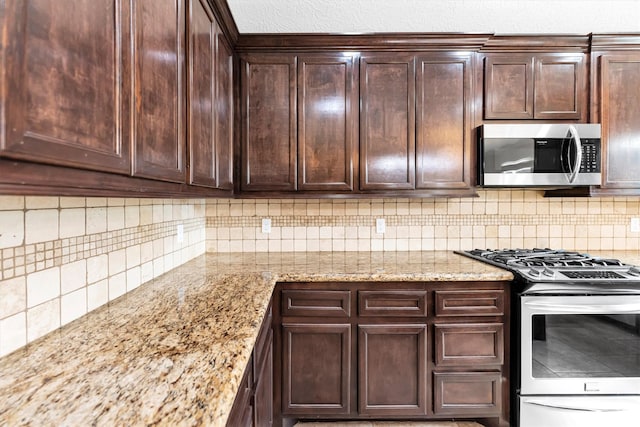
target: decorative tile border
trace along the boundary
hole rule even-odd
[[[87,235],[31,244],[0,250],[0,280],[4,280],[85,259],[99,255],[105,254],[132,246],[175,235],[178,224],[183,224],[185,236],[189,232],[204,228],[205,218],[194,218],[168,221],[158,223]]]

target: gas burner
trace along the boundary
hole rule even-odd
[[[480,249],[458,252],[469,257],[508,269],[520,277],[532,283],[548,283],[552,282],[575,283],[587,281],[602,283],[607,282],[611,283],[624,280],[637,282],[640,278],[640,268],[627,265],[616,259],[609,259],[594,257],[588,254],[574,251],[557,250],[546,248],[534,248],[532,249]]]

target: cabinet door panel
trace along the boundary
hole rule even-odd
[[[254,418],[254,408],[252,403],[253,383],[253,377],[252,370],[253,361],[251,358],[250,360],[240,384],[233,404],[227,420],[226,426],[233,427],[249,427],[253,426]]]
[[[605,55],[600,58],[601,76],[601,118],[604,153],[602,161],[603,166],[603,187],[612,188],[640,188],[640,142],[639,138],[640,132],[640,54],[636,53],[632,55]]]
[[[108,0],[56,1],[58,2],[9,0],[1,6],[0,25],[3,29],[3,44],[0,54],[0,95],[0,156],[45,163],[126,174],[130,173],[130,135],[129,131],[130,81],[130,49],[129,2]]]
[[[434,415],[468,416],[475,415],[496,415],[500,413],[501,405],[501,372],[434,372]]]
[[[435,362],[437,366],[502,365],[504,358],[504,337],[502,324],[436,324],[434,328],[435,340]]]
[[[358,384],[359,413],[369,415],[423,415],[427,414],[426,381],[426,325],[359,325],[358,342],[359,363]]]
[[[184,8],[182,0],[136,0],[134,4],[134,15],[132,21],[134,26],[135,72],[135,81],[136,105],[134,117],[135,125],[134,175],[144,177],[177,182],[185,182],[184,158],[185,154],[183,77],[184,59]]]
[[[242,136],[242,176],[241,189],[246,190],[296,190],[296,123],[295,116],[296,56],[276,55],[248,55],[243,58],[242,110],[244,130]]]
[[[266,427],[273,425],[273,333],[269,328],[268,336],[263,358],[256,357],[255,365],[258,366],[258,373],[256,377],[255,394],[255,426]]]
[[[298,127],[299,133],[298,188],[302,190],[353,190],[355,152],[357,141],[357,119],[358,97],[353,57],[327,55],[315,57],[299,57],[298,74]]]
[[[586,103],[584,81],[584,55],[571,56],[563,55],[548,56],[537,56],[535,62],[535,88],[534,115],[536,119],[580,119],[582,115],[582,104]]]
[[[188,125],[190,184],[223,189],[232,189],[232,107],[232,54],[206,0],[190,0],[189,39],[189,115]]]
[[[416,87],[417,94],[416,169],[417,179],[416,188],[451,188],[456,189],[469,188],[471,177],[470,171],[471,129],[470,122],[471,54],[456,55],[436,54],[429,56],[422,56],[417,59]]]
[[[216,76],[215,116],[216,142],[216,156],[217,188],[228,190],[233,189],[233,143],[234,133],[233,129],[234,111],[233,78],[233,50],[228,44],[222,31],[218,28],[217,36]]]
[[[217,187],[216,158],[215,102],[216,92],[215,76],[216,58],[217,24],[209,7],[203,0],[190,0],[189,39],[189,117],[188,121],[189,131],[189,151],[190,183],[198,185]]]
[[[282,384],[283,414],[335,415],[350,413],[351,365],[351,326],[347,324],[283,324],[283,373]]]
[[[485,110],[484,115],[485,119],[534,119],[534,97],[533,92],[534,88],[533,75],[533,57],[528,55],[524,56],[510,55],[506,56],[498,54],[488,56],[485,60]]]
[[[415,182],[415,70],[413,57],[399,55],[389,56],[371,54],[361,57],[360,81],[361,85],[361,113],[360,164],[361,190],[398,189],[414,189]]]

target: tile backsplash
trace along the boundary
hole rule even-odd
[[[478,248],[546,247],[582,250],[640,250],[640,233],[630,233],[630,218],[640,216],[640,198],[545,198],[542,190],[480,190],[477,198],[425,199],[328,199],[206,200],[207,252],[359,251],[450,250]],[[271,233],[262,233],[261,222],[263,218],[271,218]],[[385,219],[386,229],[383,234],[377,232],[376,219]]]
[[[185,200],[101,198],[0,196],[0,357],[112,300],[175,267],[205,252],[205,202],[201,200]]]
[[[0,356],[7,354],[205,252],[368,251],[443,250],[514,247],[547,247],[583,250],[640,250],[640,233],[631,233],[629,225],[631,217],[640,217],[640,198],[544,198],[541,190],[481,190],[477,198],[427,199],[210,199],[182,200],[162,199],[0,196]],[[264,218],[271,218],[271,233],[262,233],[261,224]],[[377,233],[376,219],[385,219],[385,233]]]

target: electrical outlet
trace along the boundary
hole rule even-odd
[[[636,233],[640,232],[640,218],[636,217],[632,217],[630,221],[630,231]]]
[[[386,230],[386,226],[385,219],[383,218],[377,218],[376,221],[376,233],[379,234],[384,234]]]
[[[262,233],[271,233],[271,219],[269,218],[263,218],[262,221]]]
[[[178,243],[182,243],[184,240],[184,228],[183,224],[178,224],[176,230],[176,239]]]

